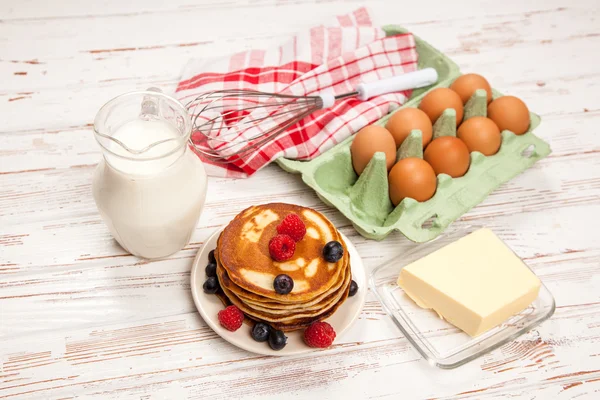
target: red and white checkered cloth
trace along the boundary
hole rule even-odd
[[[314,95],[323,92],[341,94],[353,91],[358,83],[390,78],[417,69],[417,55],[414,39],[410,33],[386,37],[383,29],[372,27],[371,19],[365,7],[346,15],[338,16],[331,25],[314,27],[308,32],[296,35],[293,39],[279,48],[267,50],[250,50],[219,59],[193,60],[188,63],[176,91],[176,97],[184,104],[189,104],[199,95],[210,91],[226,89],[247,89],[297,95]],[[349,98],[338,101],[330,109],[317,111],[286,130],[283,134],[259,146],[241,159],[233,157],[229,164],[215,163],[199,155],[204,162],[209,175],[234,178],[247,177],[277,158],[282,157],[304,160],[312,159],[350,136],[361,128],[377,120],[405,102],[411,91],[405,91],[375,97],[365,101]],[[257,126],[242,130],[237,126],[228,127],[228,137],[251,138],[279,123],[276,119],[268,118]],[[219,144],[191,136],[197,146],[210,146],[219,152]],[[187,107],[191,112],[195,112],[195,107]],[[258,110],[250,116],[264,111]]]

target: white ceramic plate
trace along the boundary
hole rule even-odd
[[[250,335],[251,328],[250,324],[245,324],[235,332],[231,332],[223,328],[220,324],[217,317],[218,312],[224,308],[222,303],[217,296],[204,293],[202,286],[206,278],[205,268],[208,263],[208,253],[215,248],[219,234],[224,228],[224,226],[212,234],[199,251],[193,263],[191,273],[191,289],[195,304],[204,321],[218,334],[224,339],[234,345],[245,350],[260,354],[280,356],[311,352],[317,350],[307,346],[303,340],[303,330],[285,333],[288,337],[286,347],[276,352],[270,348],[267,342],[255,342]],[[362,261],[356,249],[345,235],[341,235],[350,254],[352,277],[360,288],[354,297],[349,297],[327,321],[336,330],[336,339],[334,343],[339,342],[343,334],[358,317],[364,305],[367,291],[366,275]]]

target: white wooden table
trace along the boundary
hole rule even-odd
[[[191,57],[223,55],[238,50],[272,45],[313,24],[319,17],[347,12],[361,5],[359,1],[276,0],[243,1],[141,0],[103,2],[2,0],[0,10],[0,399],[31,398],[219,399],[223,398],[366,399],[467,398],[484,399],[600,399],[600,162],[600,14],[596,1],[444,1],[423,2],[369,1],[372,13],[382,23],[401,23],[452,57],[464,70],[482,73],[501,91],[521,97],[544,121],[536,132],[553,146],[553,154],[498,190],[456,224],[476,223],[491,227],[532,266],[557,299],[555,317],[509,345],[455,370],[438,370],[427,365],[393,325],[371,293],[358,323],[330,350],[286,359],[263,357],[237,349],[217,337],[196,313],[190,292],[189,270],[193,257],[209,234],[247,206],[275,200],[303,204],[323,212],[355,243],[369,270],[411,244],[397,233],[380,243],[363,239],[339,213],[324,206],[299,179],[271,165],[249,180],[210,179],[206,209],[188,247],[163,261],[145,261],[127,254],[114,242],[98,214],[91,195],[91,174],[101,155],[90,130],[93,117],[103,103],[119,93],[151,86],[172,90],[184,63]]]

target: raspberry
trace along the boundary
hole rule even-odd
[[[218,319],[221,325],[226,329],[230,331],[235,331],[241,327],[243,323],[244,319],[244,315],[242,311],[234,305],[230,305],[223,310],[219,311],[218,315]]]
[[[293,239],[289,236],[284,234],[280,234],[272,238],[269,243],[269,252],[272,258],[276,261],[285,261],[290,259],[293,257],[295,250],[295,243]]]
[[[333,342],[336,336],[335,332],[331,325],[326,322],[315,322],[308,327],[304,332],[304,340],[307,345],[311,347],[322,348],[326,348],[330,346]]]
[[[295,242],[299,242],[303,238],[306,233],[306,229],[305,225],[302,220],[297,214],[291,213],[286,216],[283,220],[277,227],[277,232],[280,234],[285,234],[290,236]]]

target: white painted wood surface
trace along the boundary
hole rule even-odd
[[[544,120],[536,132],[553,146],[553,154],[497,191],[456,223],[489,225],[532,266],[557,299],[555,317],[514,342],[458,369],[447,371],[429,367],[391,323],[371,293],[358,323],[329,350],[292,358],[268,358],[238,350],[217,337],[196,314],[189,290],[189,269],[195,253],[209,233],[249,205],[276,200],[308,205],[325,213],[356,245],[369,269],[412,245],[398,234],[380,242],[363,240],[337,211],[326,208],[298,178],[271,166],[247,181],[210,179],[206,209],[188,247],[166,260],[149,262],[130,256],[117,246],[99,218],[90,193],[91,173],[100,156],[90,128],[95,112],[106,100],[122,92],[154,86],[171,90],[187,58],[222,55],[238,50],[272,45],[323,17],[353,10],[363,2],[338,0],[176,1],[143,0],[94,2],[3,0],[0,4],[0,316],[0,399],[30,398],[51,399],[89,398],[162,399],[210,398],[381,399],[455,398],[466,399],[600,399],[600,130],[600,14],[597,1],[437,1],[425,2],[371,1],[368,6],[379,22],[402,24],[452,57],[464,70],[483,73],[500,91],[520,96]]]

